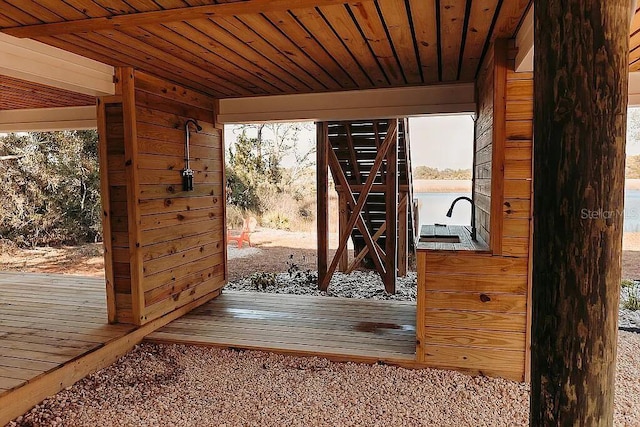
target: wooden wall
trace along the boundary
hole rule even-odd
[[[482,120],[492,122],[491,129],[477,133],[477,145],[491,148],[491,169],[486,170],[488,154],[482,162],[477,153],[476,174],[480,168],[491,182],[490,212],[483,211],[489,215],[490,250],[486,252],[444,251],[418,251],[418,362],[427,366],[450,369],[459,369],[518,380],[528,380],[530,313],[530,266],[529,245],[530,241],[532,174],[531,169],[532,147],[533,89],[531,73],[514,73],[514,53],[508,50],[506,42],[500,40],[494,48],[495,59],[490,58],[483,66],[483,72],[494,73],[491,77],[478,80],[478,94],[493,92],[492,101],[483,101],[479,98]],[[486,128],[486,124],[479,124],[477,129]],[[487,62],[494,64],[487,69]]]
[[[106,264],[110,320],[143,324],[196,300],[205,301],[217,295],[226,281],[224,221],[224,180],[222,127],[214,122],[214,99],[130,69],[120,69],[119,95],[101,99],[104,120],[99,120],[101,140],[106,147],[106,158],[101,163],[108,180],[103,189],[103,204],[110,207],[105,218]],[[181,171],[184,167],[185,120],[195,118],[204,130],[197,133],[191,126],[191,168],[195,171],[194,191],[183,193]],[[120,148],[116,153],[111,146]]]
[[[476,113],[474,149],[474,169],[473,196],[476,206],[476,224],[478,234],[485,242],[489,242],[491,209],[491,183],[493,136],[494,82],[494,61],[493,48],[487,52],[486,58],[478,75],[476,86],[477,109]]]

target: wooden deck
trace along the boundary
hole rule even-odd
[[[148,336],[146,341],[205,345],[263,350],[301,355],[314,355],[340,360],[370,363],[381,362],[412,366],[415,360],[416,340],[415,328],[416,312],[415,302],[381,301],[225,291],[222,295]]]
[[[185,315],[201,302],[197,301],[140,327],[107,324],[105,279],[64,275],[0,272],[0,425],[4,425],[36,404],[91,373],[111,364],[145,338],[157,342],[194,344],[255,349],[304,355],[314,355],[340,360],[374,363],[379,361],[407,366],[415,364],[415,303],[234,292],[227,292]]]
[[[194,307],[193,303],[170,314],[138,328],[128,325],[109,325],[107,321],[105,283],[103,278],[61,275],[7,272],[0,272],[0,425],[4,425],[47,397],[72,384],[89,374],[112,363],[138,343],[149,333],[182,315]]]
[[[135,328],[131,326],[107,324],[104,284],[104,279],[73,276],[64,276],[41,274],[0,273],[0,290],[2,297],[0,304],[0,396],[15,388],[19,387],[41,375],[56,369],[68,362],[107,343],[113,339],[124,336]]]

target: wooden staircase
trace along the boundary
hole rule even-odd
[[[327,151],[327,162],[332,174],[339,197],[340,210],[339,233],[342,240],[350,235],[355,248],[354,261],[349,265],[347,251],[339,249],[327,272],[328,278],[319,282],[322,289],[323,282],[327,283],[337,265],[341,271],[350,272],[361,264],[377,270],[383,279],[387,292],[394,293],[397,275],[406,275],[409,251],[415,247],[416,224],[413,199],[409,137],[407,119],[386,119],[343,122],[329,122],[319,123],[319,133],[324,139]],[[387,226],[393,222],[394,227]]]

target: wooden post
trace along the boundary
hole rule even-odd
[[[328,145],[327,122],[319,122],[316,124],[317,130],[317,231],[318,263],[318,280],[319,286],[324,282],[327,274],[328,260],[328,244],[329,240],[328,217],[328,153],[329,147]]]
[[[131,293],[133,324],[140,325],[145,323],[146,319],[144,315],[145,305],[143,281],[144,275],[142,253],[140,249],[141,243],[141,213],[138,207],[140,184],[140,173],[138,167],[138,149],[135,90],[135,70],[130,67],[121,68],[122,88],[122,100],[124,131],[125,168],[128,218],[128,234],[130,257]]]
[[[398,208],[398,271],[398,275],[402,277],[406,276],[407,272],[408,258],[408,235],[409,231],[408,222],[408,192],[404,191],[400,193],[399,199],[400,201]]]
[[[339,225],[338,229],[339,231],[338,235],[341,236],[345,231],[346,224],[348,223],[349,214],[346,195],[344,193],[345,190],[341,190],[338,194],[339,215]],[[348,260],[349,254],[347,250],[344,250],[340,257],[339,268],[340,272],[346,272],[348,268]]]
[[[385,263],[386,267],[385,288],[388,293],[395,293],[397,275],[398,255],[397,239],[398,233],[398,133],[396,132],[394,136],[394,140],[387,152],[386,161],[386,190],[385,194],[386,214],[386,238],[385,243],[386,261]]]
[[[535,26],[534,203],[531,409],[530,426],[569,425],[612,426],[617,335],[617,318],[621,273],[621,258],[628,67],[629,21],[630,4],[628,0],[535,0]]]

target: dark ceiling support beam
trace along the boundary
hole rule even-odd
[[[264,13],[300,9],[307,9],[322,6],[349,3],[345,0],[245,0],[231,3],[223,3],[135,13],[62,22],[6,28],[1,31],[19,38],[29,38],[86,32],[90,32],[119,29],[125,27],[172,22],[213,18],[225,16],[260,14]]]
[[[620,291],[628,70],[630,0],[535,0],[535,24],[534,205],[531,405],[530,426],[576,425],[611,426],[613,422],[614,385],[616,357],[618,305]]]

